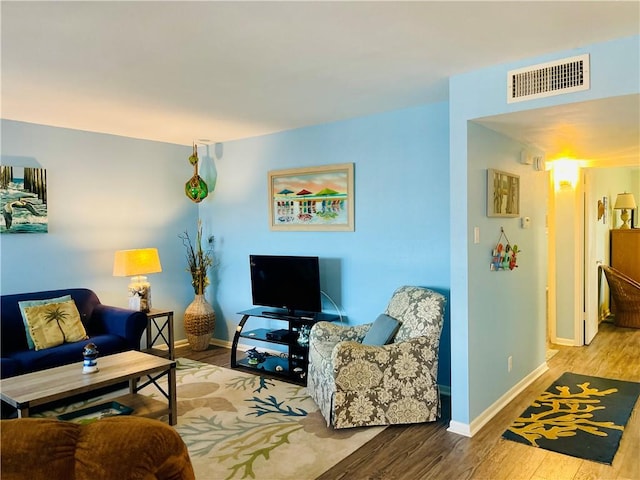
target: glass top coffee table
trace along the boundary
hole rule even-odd
[[[133,409],[133,415],[156,417],[168,414],[168,423],[173,426],[177,421],[176,398],[176,361],[136,351],[128,351],[98,358],[98,372],[90,374],[82,374],[83,362],[71,364],[0,380],[0,398],[17,409],[19,417],[28,417],[30,408],[69,398],[127,381],[129,382],[129,394],[112,399]],[[168,401],[165,403],[137,393],[141,389],[151,384],[155,385]],[[167,374],[167,392],[156,381]],[[137,381],[143,377],[148,377],[144,384]]]

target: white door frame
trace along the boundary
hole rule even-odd
[[[598,267],[599,263],[596,250],[596,231],[595,226],[597,219],[597,203],[593,189],[593,185],[591,173],[590,169],[582,169],[584,173],[583,175],[584,197],[584,215],[583,219],[584,229],[584,243],[583,247],[584,255],[584,277],[583,281],[584,311],[584,333],[583,344],[590,344],[593,339],[598,332],[599,321],[598,274]]]
[[[580,168],[577,184],[572,188],[570,198],[566,187],[562,187],[563,197],[562,206],[558,204],[559,193],[555,186],[555,172],[551,170],[548,209],[548,299],[549,311],[547,332],[551,342],[559,345],[572,346],[584,346],[585,331],[584,316],[585,294],[585,209],[584,169]],[[572,301],[572,307],[568,309],[564,302],[562,310],[571,312],[572,319],[564,319],[572,322],[573,326],[571,336],[560,338],[557,334],[557,328],[559,301],[557,297],[558,276],[563,278],[559,281],[573,283],[571,299],[563,298],[562,302]],[[572,257],[567,262],[571,271],[561,270],[558,265],[559,261],[557,250],[560,246],[567,246],[562,241],[571,242],[574,247],[569,251],[565,250],[564,254]],[[560,207],[563,211],[566,218],[568,202],[573,213],[571,220],[567,223],[559,223],[557,214]],[[563,228],[562,232],[558,232],[557,228]]]

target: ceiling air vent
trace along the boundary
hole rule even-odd
[[[507,102],[511,103],[585,90],[589,90],[589,54],[572,57],[509,71],[507,82],[508,87]]]

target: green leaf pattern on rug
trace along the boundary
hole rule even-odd
[[[231,441],[223,448],[229,452],[217,455],[218,460],[223,461],[230,458],[237,462],[230,466],[230,473],[227,479],[235,478],[239,472],[242,478],[255,478],[255,474],[253,468],[255,462],[261,457],[268,461],[271,452],[280,446],[289,443],[289,436],[294,432],[303,428],[297,421],[285,421],[264,425],[249,425],[243,433],[237,438]],[[240,457],[245,458],[243,462]]]
[[[253,422],[236,416],[232,424],[224,424],[217,416],[192,418],[190,424],[177,429],[187,445],[192,456],[205,456],[215,450],[214,458],[222,462],[229,459],[236,462],[229,466],[229,480],[239,474],[241,478],[255,478],[254,463],[261,457],[268,461],[271,452],[280,446],[289,443],[289,436],[294,432],[305,427],[298,422],[298,417],[304,417],[308,414],[304,409],[296,408],[276,399],[272,394],[263,399],[255,396],[245,401],[252,403],[250,415],[260,416],[271,414],[270,423]],[[261,391],[269,386],[269,380],[257,376],[247,377],[243,376],[226,383],[226,388],[246,389],[255,387],[256,379],[259,385],[253,391]]]
[[[289,443],[289,435],[306,427],[298,421],[302,418],[306,417],[308,413],[305,409],[289,404],[309,397],[303,393],[304,387],[291,385],[283,395],[287,395],[285,399],[279,399],[273,394],[263,395],[276,386],[272,380],[261,376],[244,374],[235,376],[224,382],[224,390],[228,395],[230,391],[249,392],[255,394],[243,400],[249,405],[249,413],[236,415],[230,423],[228,412],[211,416],[203,415],[191,418],[188,424],[176,427],[188,447],[191,456],[206,456],[213,453],[213,458],[220,462],[231,461],[227,466],[229,474],[227,478],[255,478],[255,462],[262,458],[268,460],[272,452],[281,446]],[[212,377],[211,382],[216,379],[209,368],[200,372],[194,371],[191,362],[179,363],[180,370],[201,382],[203,372]],[[249,420],[250,416],[258,417],[269,416],[269,423]],[[178,373],[178,383],[182,384],[184,379]]]
[[[546,407],[547,410],[532,414],[528,417],[520,417],[515,420],[508,430],[524,438],[533,446],[538,446],[537,440],[543,438],[553,440],[563,437],[575,436],[578,430],[597,436],[607,436],[606,432],[600,429],[609,429],[624,430],[623,426],[617,425],[610,421],[593,421],[593,411],[605,409],[605,407],[597,405],[601,402],[598,398],[618,392],[617,387],[601,391],[589,387],[590,383],[586,382],[578,385],[581,391],[573,394],[568,386],[560,386],[556,387],[559,393],[543,392],[532,405],[536,407]]]

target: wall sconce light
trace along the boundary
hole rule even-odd
[[[571,188],[575,188],[579,175],[579,162],[575,160],[555,160],[553,163],[553,172],[556,190]]]
[[[198,203],[208,196],[208,188],[206,182],[198,175],[198,165],[199,161],[196,144],[194,142],[193,147],[193,153],[188,159],[191,165],[194,166],[194,175],[185,183],[185,193],[188,198],[194,202]]]
[[[634,210],[637,206],[633,194],[627,192],[618,194],[615,202],[614,209],[622,210],[620,218],[623,222],[619,229],[629,229],[630,227],[628,222],[629,220],[629,215],[628,210]]]
[[[158,252],[156,248],[147,248],[145,249],[121,250],[115,252],[113,271],[113,276],[130,276],[131,280],[128,286],[129,298],[129,308],[133,310],[148,312],[151,308],[151,288],[150,284],[147,280],[146,274],[157,273],[162,271]]]

